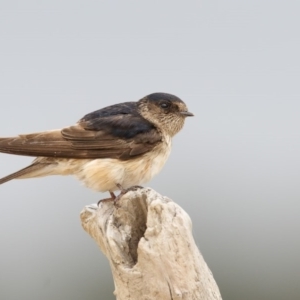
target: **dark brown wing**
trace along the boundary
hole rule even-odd
[[[23,135],[12,138],[0,138],[0,152],[20,155],[71,158],[118,158],[124,160],[137,156],[152,150],[162,139],[161,135],[153,125],[138,114],[135,102],[129,102],[115,105],[99,110],[87,115],[79,121],[77,125],[59,130]]]

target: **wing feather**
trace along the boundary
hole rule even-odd
[[[124,160],[140,155],[152,150],[162,139],[160,132],[149,122],[140,116],[137,111],[135,102],[127,102],[129,103],[118,104],[92,113],[87,115],[79,121],[77,125],[71,126],[63,129],[23,135],[11,138],[0,138],[0,152],[20,155],[33,156],[73,158],[118,158]]]

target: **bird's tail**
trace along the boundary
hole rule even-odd
[[[39,177],[47,175],[51,175],[50,174],[52,170],[51,164],[39,163],[34,163],[18,171],[11,174],[0,179],[0,184],[2,184],[14,179],[31,178],[35,177]]]

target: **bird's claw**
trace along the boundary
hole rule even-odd
[[[108,198],[102,199],[97,202],[97,206],[99,206],[101,202],[103,202],[114,201],[114,203],[116,198],[117,198],[113,192],[109,191],[111,198]]]
[[[136,190],[144,187],[136,185],[126,189],[123,188],[121,184],[116,184],[116,186],[120,189],[120,193],[114,200],[114,204],[116,204],[122,197],[124,195],[128,192],[131,191],[136,191]]]
[[[126,189],[123,188],[121,184],[116,184],[116,186],[120,189],[120,193],[117,197],[113,192],[109,192],[111,196],[111,198],[108,198],[102,199],[97,202],[97,206],[99,206],[101,202],[104,202],[113,201],[115,206],[117,203],[122,197],[124,195],[128,192],[131,191],[135,191],[144,187],[136,185]]]

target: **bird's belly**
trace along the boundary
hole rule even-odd
[[[161,170],[167,159],[170,153],[170,146],[167,144],[139,157],[125,161],[121,161],[116,159],[96,159],[87,161],[76,175],[87,187],[101,192],[118,190],[116,184],[121,184],[123,188],[128,188],[135,185],[139,185],[149,181]]]

